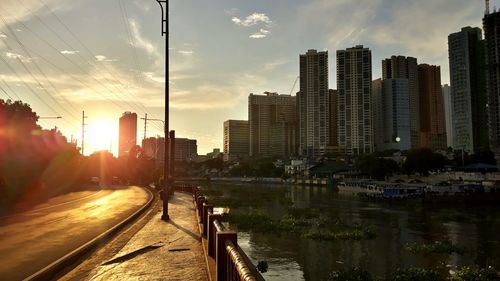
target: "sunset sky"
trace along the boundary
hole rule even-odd
[[[362,44],[372,50],[374,79],[381,76],[381,60],[392,55],[414,56],[422,63],[441,65],[443,83],[449,82],[447,44],[447,36],[465,26],[480,26],[485,9],[483,0],[361,0],[357,1],[337,0],[172,0],[170,4],[170,21],[171,129],[175,129],[177,136],[198,139],[198,154],[205,154],[213,149],[222,147],[222,124],[226,119],[247,119],[247,99],[249,94],[270,91],[288,95],[298,74],[298,55],[310,49],[329,50],[330,88],[336,88],[335,51]],[[153,0],[0,0],[0,98],[7,99],[7,94],[30,104],[40,116],[63,116],[58,120],[40,120],[41,125],[47,129],[56,126],[68,137],[81,138],[81,114],[84,109],[86,116],[86,155],[98,149],[112,149],[113,153],[117,153],[118,119],[124,111],[134,111],[142,118],[147,111],[149,117],[162,119],[164,108],[164,39],[161,35],[161,15],[159,5]],[[147,136],[161,135],[161,123],[150,122],[148,126]],[[139,120],[138,139],[142,139],[144,124]],[[492,8],[500,1],[492,1]]]

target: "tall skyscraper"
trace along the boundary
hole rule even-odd
[[[328,51],[317,52],[316,50],[308,50],[306,54],[300,54],[300,91],[297,98],[297,107],[299,127],[299,151],[300,155],[311,157],[319,156],[325,153],[330,140],[329,133],[329,105],[328,66]]]
[[[483,19],[483,27],[485,35],[486,47],[486,65],[487,72],[486,76],[487,86],[488,107],[489,129],[489,142],[490,148],[495,155],[498,164],[500,161],[500,83],[500,35],[498,31],[500,28],[500,12],[489,13],[489,7],[486,8],[487,13]]]
[[[249,122],[245,120],[228,120],[224,122],[224,141],[223,145],[224,161],[234,161],[239,158],[243,158],[249,156],[249,145],[250,141],[249,132]]]
[[[384,151],[383,145],[384,147],[383,136],[384,131],[383,112],[383,105],[382,100],[383,102],[382,89],[382,80],[380,78],[372,81],[372,114],[374,141],[374,151]]]
[[[329,142],[329,146],[334,147],[338,147],[338,107],[337,90],[334,90],[330,89],[329,92],[329,101],[330,99],[329,107],[330,119],[329,123],[330,127],[329,134],[330,139]]]
[[[259,155],[265,157],[277,156],[284,157],[288,157],[292,154],[296,154],[296,122],[297,118],[296,109],[296,97],[288,95],[280,95],[276,93],[266,92],[262,95],[249,94],[248,104],[250,148],[249,152],[251,156]]]
[[[426,64],[419,64],[418,69],[420,116],[420,147],[427,147],[436,150],[442,150],[446,149],[446,136],[443,99],[441,90],[440,67]]]
[[[442,90],[444,106],[445,116],[445,123],[447,139],[447,147],[453,147],[453,128],[452,109],[451,98],[451,94],[450,85],[446,84],[442,86]]]
[[[488,137],[487,123],[486,102],[486,88],[484,42],[480,28],[463,27],[460,32],[454,33],[449,35],[448,40],[450,72],[453,130],[453,144],[454,149],[462,149],[468,152],[476,152],[488,149]]]
[[[130,112],[125,112],[119,120],[119,154],[118,152],[119,157],[127,156],[131,148],[137,145],[137,114]]]
[[[409,79],[399,78],[397,79],[386,79],[382,81],[382,94],[383,132],[381,135],[381,140],[383,143],[381,149],[384,150],[390,150],[394,149],[401,150],[409,150],[412,148],[411,139],[411,129],[409,99]]]
[[[372,117],[371,92],[372,81],[371,52],[368,48],[359,45],[355,47],[337,51],[337,85],[339,109],[338,115],[339,127],[338,125],[339,143],[340,146],[345,146],[349,152],[355,154],[371,153],[374,147]]]
[[[409,85],[409,97],[411,137],[412,148],[418,148],[420,140],[419,132],[420,134],[419,121],[419,100],[418,77],[418,66],[417,59],[412,57],[396,56],[391,57],[382,61],[382,70],[383,74],[382,79],[394,79],[403,78],[408,79]]]

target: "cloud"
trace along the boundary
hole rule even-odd
[[[262,13],[254,13],[244,18],[246,19],[237,18],[239,17],[234,17],[232,18],[232,22],[236,24],[241,26],[248,27],[253,26],[259,24],[264,24],[268,25],[272,24],[272,22],[268,16],[266,14]]]
[[[72,55],[78,53],[79,53],[79,51],[73,50],[64,50],[59,52],[62,54]]]
[[[261,39],[267,37],[271,32],[267,30],[263,29],[260,29],[260,31],[249,36],[249,38],[256,39]]]
[[[101,62],[113,62],[118,60],[115,59],[108,59],[106,56],[102,55],[95,55],[95,57],[96,61]]]
[[[13,52],[5,52],[5,56],[8,58],[13,59],[20,59],[22,62],[27,63],[31,62],[31,59],[20,54]]]
[[[192,50],[180,50],[177,52],[183,55],[193,55],[194,53],[194,51]]]
[[[239,10],[238,8],[229,8],[231,9],[226,9],[223,11],[227,14],[232,15],[236,14]]]
[[[136,20],[132,19],[130,21],[131,33],[135,40],[134,39],[137,48],[138,47],[144,50],[150,54],[157,56],[161,56],[159,51],[157,47],[150,41],[142,36],[139,23]]]

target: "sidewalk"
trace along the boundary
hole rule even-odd
[[[96,269],[90,280],[208,280],[207,270],[196,217],[196,213],[191,195],[176,192],[169,202],[169,210],[170,222],[161,221],[161,210],[138,232],[132,238],[123,249],[110,260],[104,263]]]

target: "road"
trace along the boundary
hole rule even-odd
[[[44,205],[31,211],[6,217],[0,218],[0,256],[2,260],[0,264],[0,280],[21,280],[27,277],[81,246],[122,221],[147,203],[151,195],[144,189],[137,187],[124,187],[122,188],[105,189],[95,194],[75,199],[75,194],[68,195],[69,201],[59,197],[57,203],[52,205]]]

